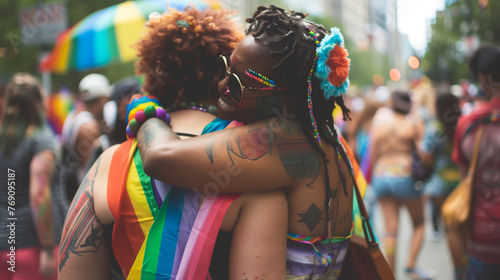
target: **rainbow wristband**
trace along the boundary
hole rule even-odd
[[[140,127],[147,119],[155,117],[160,119],[164,121],[167,125],[170,124],[171,119],[170,116],[161,105],[161,104],[157,98],[151,95],[134,98],[134,96],[132,100],[127,106],[127,121],[126,134],[128,139],[136,137],[136,135]]]

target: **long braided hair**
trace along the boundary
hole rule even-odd
[[[316,38],[320,41],[327,35],[326,29],[321,25],[305,20],[306,14],[292,11],[288,12],[281,8],[272,5],[269,7],[259,6],[252,17],[245,20],[251,24],[247,30],[247,35],[252,35],[256,41],[270,49],[270,55],[278,59],[279,63],[273,67],[273,75],[276,79],[277,87],[284,86],[290,89],[288,101],[291,103],[292,113],[297,114],[299,123],[304,131],[313,131],[313,127],[307,101],[308,83],[308,77],[316,61]],[[337,105],[341,107],[344,119],[348,119],[350,111],[345,105],[342,95],[325,99],[319,80],[311,74],[311,83],[312,87],[311,96],[313,107],[313,112],[320,138],[327,143],[333,146],[344,160],[349,163],[339,141],[334,123],[332,114]],[[326,164],[329,160],[316,139],[309,133],[305,133],[315,150],[322,156],[325,169],[325,209],[330,209],[331,198],[328,172]],[[348,196],[346,181],[339,160],[336,161],[345,196]],[[326,220],[330,221],[330,211],[325,211]],[[309,34],[310,30],[315,33],[315,38]],[[325,223],[326,230],[328,231],[329,223]]]
[[[245,20],[250,24],[246,33],[252,35],[256,41],[267,47],[271,50],[270,54],[279,60],[278,64],[273,67],[273,73],[276,78],[277,87],[286,85],[291,91],[292,109],[298,116],[303,129],[312,130],[308,108],[306,94],[308,85],[307,78],[315,61],[316,49],[315,39],[308,34],[310,28],[316,35],[319,40],[323,39],[327,32],[323,26],[305,19],[306,15],[300,12],[288,11],[270,4],[270,7],[261,6],[257,8],[252,17]],[[342,96],[333,97],[328,100],[323,96],[323,92],[319,84],[319,80],[313,75],[312,80],[312,87],[313,113],[316,119],[318,129],[321,139],[333,146],[338,145],[337,134],[334,125],[332,114],[337,105],[341,107],[344,119],[350,118],[349,114],[350,110],[346,107]],[[322,154],[323,152],[315,140],[313,146]]]

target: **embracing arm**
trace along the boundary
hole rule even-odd
[[[99,169],[103,165],[100,157],[88,172],[81,184],[68,212],[65,222],[60,246],[58,267],[59,279],[111,279],[111,261],[112,255],[108,248],[104,234],[104,225],[96,216],[94,199],[95,187],[102,182],[98,176]]]
[[[185,140],[181,140],[161,120],[153,118],[148,120],[141,126],[137,137],[145,172],[150,176],[170,184],[189,189],[195,189],[205,193],[232,193],[265,191],[293,186],[299,183],[312,184],[319,173],[320,157],[307,140],[299,126],[294,122],[275,118],[261,121],[248,125],[215,132]]]

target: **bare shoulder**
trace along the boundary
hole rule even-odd
[[[95,180],[93,198],[94,196],[95,209],[96,215],[101,222],[105,225],[109,224],[115,221],[109,208],[107,200],[107,188],[108,176],[113,155],[119,145],[114,145],[103,152],[100,157],[100,161],[99,168],[97,172]]]

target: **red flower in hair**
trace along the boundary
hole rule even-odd
[[[343,46],[335,45],[334,49],[330,51],[329,56],[326,62],[331,71],[328,77],[328,81],[335,86],[340,87],[346,80],[348,78],[350,62],[350,59],[347,58],[348,54],[347,50]]]

